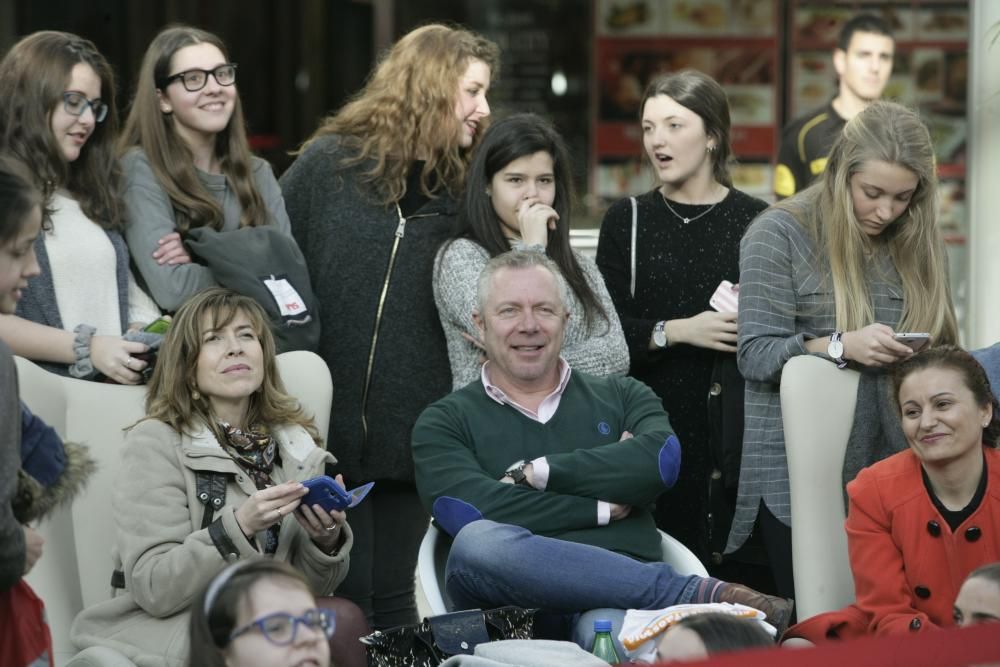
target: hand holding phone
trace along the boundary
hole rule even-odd
[[[710,306],[718,312],[738,312],[738,306],[739,286],[734,284],[727,280],[722,280],[709,301]]]
[[[915,354],[925,348],[930,343],[930,334],[928,333],[904,332],[906,333],[898,333],[894,334],[894,339],[911,348]]]
[[[303,482],[308,492],[302,499],[302,504],[311,508],[314,505],[318,505],[328,512],[332,510],[340,511],[357,506],[366,496],[375,483],[370,482],[347,492],[336,480],[328,476],[320,476]]]

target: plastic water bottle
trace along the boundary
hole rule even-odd
[[[611,620],[599,619],[594,622],[595,635],[592,652],[597,657],[613,665],[620,664],[620,659],[617,653],[611,636],[612,624]]]

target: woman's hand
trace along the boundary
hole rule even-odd
[[[23,526],[26,556],[25,559],[25,568],[23,574],[27,575],[42,555],[44,540],[38,532],[28,526]]]
[[[178,265],[191,263],[191,258],[188,252],[184,246],[179,232],[173,232],[164,236],[158,240],[158,247],[152,254],[153,258],[161,265]]]
[[[536,197],[529,197],[521,201],[517,208],[517,214],[521,235],[522,242],[526,245],[540,245],[547,248],[548,230],[556,230],[556,223],[559,219],[558,213],[550,206],[543,203]]]
[[[295,481],[289,481],[268,488],[256,491],[235,510],[235,517],[246,537],[251,538],[257,533],[281,521],[283,517],[293,512],[299,507],[301,500],[308,492],[304,485]]]
[[[343,526],[346,522],[346,514],[342,511],[332,510],[327,513],[318,503],[311,506],[301,505],[295,515],[296,519],[317,546],[326,553],[332,554],[341,543]],[[335,480],[345,489],[342,475],[338,474]]]
[[[883,324],[871,324],[859,330],[846,332],[842,336],[841,340],[844,348],[844,358],[867,366],[878,367],[888,365],[909,357],[913,352],[909,347],[895,339],[893,329]]]
[[[134,385],[139,383],[142,379],[140,372],[148,366],[146,362],[131,355],[148,352],[149,347],[143,343],[127,341],[120,337],[112,336],[94,335],[90,341],[90,357],[94,368],[113,380],[122,384]]]
[[[668,321],[665,330],[669,344],[685,343],[699,347],[726,352],[737,352],[737,312],[727,312],[705,311],[689,318]]]

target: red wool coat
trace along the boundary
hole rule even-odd
[[[977,510],[953,532],[933,504],[923,484],[919,460],[910,450],[904,451],[861,471],[847,487],[850,503],[846,526],[851,567],[855,583],[856,603],[841,610],[817,615],[789,628],[784,638],[801,637],[817,643],[830,638],[851,638],[870,634],[885,635],[952,626],[953,602],[965,577],[979,566],[1000,560],[1000,450],[985,447],[987,484],[984,498]]]

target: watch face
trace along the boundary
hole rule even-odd
[[[844,350],[843,345],[841,341],[837,340],[838,341],[831,341],[828,346],[828,354],[831,358],[839,360],[843,357]]]
[[[667,343],[667,340],[665,332],[659,329],[654,330],[653,336],[653,340],[655,344],[659,347],[665,347]]]

